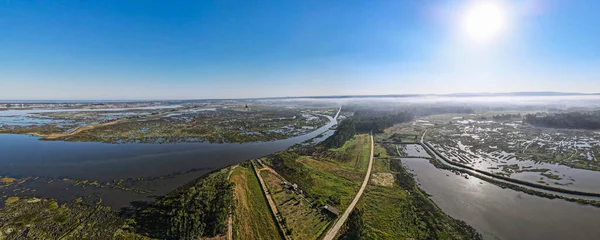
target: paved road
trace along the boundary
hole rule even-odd
[[[349,206],[336,223],[327,233],[323,239],[326,240],[333,240],[336,235],[347,219],[362,195],[368,183],[372,168],[374,155],[374,142],[372,133],[370,137],[371,139],[371,149],[370,160],[368,168],[362,185],[360,189],[354,199]]]

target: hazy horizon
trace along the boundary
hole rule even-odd
[[[0,98],[0,103],[9,103],[13,102],[17,103],[36,102],[41,102],[45,101],[52,102],[58,102],[62,101],[69,102],[100,102],[98,101],[114,102],[125,101],[123,102],[148,101],[191,101],[214,100],[242,100],[297,99],[347,99],[376,98],[455,98],[459,99],[474,98],[492,98],[539,97],[595,97],[599,97],[600,93],[565,92],[533,91],[535,92],[488,92],[456,93],[438,94],[434,93],[414,94],[384,94],[362,95],[322,95],[300,96],[279,96],[261,97],[239,98],[167,98],[145,99],[120,99],[116,98],[98,99],[16,99],[4,99]]]

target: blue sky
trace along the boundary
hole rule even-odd
[[[0,99],[182,99],[325,95],[534,91],[600,92],[600,1],[534,0],[505,1],[493,0],[505,12],[506,27],[491,40],[483,43],[467,38],[461,28],[466,9],[479,1],[294,1],[111,1],[26,1],[0,0]]]

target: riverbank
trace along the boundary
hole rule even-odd
[[[434,148],[424,140],[425,131],[421,139],[421,145],[428,153],[432,158],[429,159],[432,163],[436,167],[468,174],[499,186],[509,188],[518,191],[541,197],[552,199],[559,198],[571,202],[577,202],[577,203],[600,207],[600,200],[595,200],[585,199],[544,192],[521,186],[520,185],[537,188],[554,192],[587,197],[600,197],[600,194],[558,188],[532,183],[499,175],[492,174],[481,170],[475,169],[465,165],[451,161],[443,156]],[[440,162],[438,158],[442,159],[445,163]]]

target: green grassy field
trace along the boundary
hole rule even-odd
[[[326,203],[332,205],[342,211],[347,207],[357,192],[364,178],[368,164],[370,152],[370,140],[368,134],[356,135],[353,139],[346,142],[342,147],[313,153],[313,156],[301,156],[295,153],[289,152],[281,152],[264,159],[264,163],[270,166],[292,183],[296,183],[306,192],[307,198],[311,199],[312,203],[318,206],[324,206]]]
[[[349,140],[341,147],[327,150],[326,153],[319,156],[319,160],[323,160],[328,161],[334,163],[341,168],[352,171],[362,172],[366,172],[368,166],[370,151],[370,139],[369,135],[365,134],[360,134]]]
[[[107,239],[111,238],[116,239],[125,239],[126,236],[133,237],[131,239],[143,239],[145,238],[134,233],[126,232],[121,229],[124,223],[123,219],[119,217],[116,213],[111,211],[109,207],[99,205],[95,206],[75,203],[71,204],[60,204],[53,199],[29,198],[22,199],[16,198],[9,198],[4,207],[0,209],[0,239]]]
[[[298,195],[288,190],[284,189],[281,183],[282,179],[269,171],[262,171],[261,175],[271,194],[278,208],[280,213],[285,221],[285,224],[294,239],[320,239],[332,221],[326,216],[319,211],[319,208],[314,208],[308,200],[303,198],[296,198]]]
[[[320,169],[312,166],[304,165],[312,174],[313,184],[306,189],[306,190],[310,197],[315,200],[317,205],[322,206],[326,204],[330,204],[336,207],[341,211],[347,208],[347,207],[354,197],[360,186],[358,181],[354,180],[350,180],[341,176],[337,175],[326,169]]]
[[[406,239],[410,238],[417,239],[471,239],[479,237],[472,228],[468,227],[464,222],[453,219],[444,213],[420,190],[411,175],[403,167],[394,169],[400,172],[384,171],[389,168],[389,164],[383,163],[382,159],[376,159],[374,164],[379,167],[380,174],[387,174],[394,177],[394,182],[388,185],[369,184],[357,208],[362,213],[359,220],[353,219],[360,222],[361,227],[359,237],[363,239]]]
[[[336,207],[341,211],[345,210],[356,194],[363,180],[367,169],[370,156],[370,137],[366,134],[360,134],[347,141],[342,147],[328,150],[313,157],[302,156],[297,160],[311,171],[314,180],[309,192],[313,196],[318,196],[321,205],[330,204]]]
[[[234,193],[235,201],[233,221],[233,235],[234,239],[283,239],[277,227],[275,219],[270,210],[266,199],[261,189],[260,184],[251,167],[245,167],[241,165],[234,169],[230,179],[235,185]]]
[[[380,144],[374,144],[374,156],[375,154],[373,166],[372,173],[384,172],[388,172],[389,170],[389,165],[390,157],[384,147]]]

